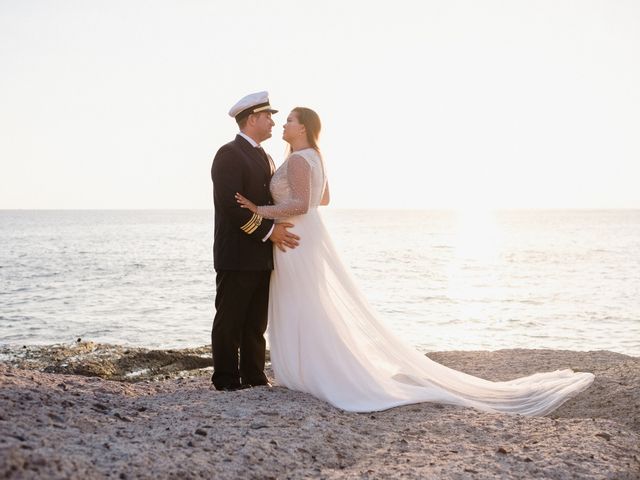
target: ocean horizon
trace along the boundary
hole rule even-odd
[[[640,356],[640,209],[524,209],[466,212],[451,210],[342,209],[328,208],[322,214],[340,254],[379,317],[403,340],[422,351],[451,350],[494,350],[506,348],[540,348],[581,350],[607,350]],[[112,209],[36,210],[0,210],[0,343],[8,345],[64,343],[80,338],[91,341],[158,348],[194,347],[209,344],[216,280],[212,264],[213,216],[212,209]]]

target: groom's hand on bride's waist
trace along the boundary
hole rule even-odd
[[[300,237],[288,231],[288,228],[294,227],[294,225],[287,222],[282,222],[274,225],[274,229],[272,233],[269,238],[282,252],[286,251],[286,248],[296,248],[299,244]]]

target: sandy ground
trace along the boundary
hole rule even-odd
[[[433,360],[472,374],[498,380],[566,367],[595,373],[597,379],[590,388],[547,417],[533,418],[479,412],[472,409],[432,404],[418,404],[370,414],[345,413],[308,395],[277,387],[261,387],[235,392],[217,392],[210,387],[206,370],[192,370],[191,375],[163,375],[149,362],[141,368],[155,374],[139,383],[106,380],[102,378],[43,372],[43,367],[57,372],[70,364],[77,368],[83,361],[67,362],[58,354],[58,367],[37,362],[34,354],[17,357],[0,353],[0,478],[86,479],[101,478],[394,478],[460,479],[473,478],[587,478],[640,479],[640,358],[603,351],[587,352],[536,350],[503,350],[495,352],[439,352],[427,354]],[[198,349],[183,353],[197,364]],[[121,354],[140,355],[141,349],[131,351],[119,346]],[[113,377],[133,378],[125,372],[111,372]],[[140,365],[130,365],[130,372],[140,372]],[[166,358],[156,351],[151,358]],[[75,348],[96,349],[88,344]]]

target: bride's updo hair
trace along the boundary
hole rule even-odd
[[[311,147],[318,151],[319,151],[318,141],[321,128],[321,122],[317,113],[309,108],[301,107],[296,107],[291,112],[295,112],[299,123],[305,126],[307,140]]]

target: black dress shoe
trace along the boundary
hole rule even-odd
[[[260,383],[244,384],[243,385],[244,387],[249,388],[262,386],[271,387],[271,384],[268,382],[264,382]]]
[[[232,385],[230,386],[215,386],[216,390],[221,391],[235,391],[244,389],[249,388],[248,386],[244,385]]]

